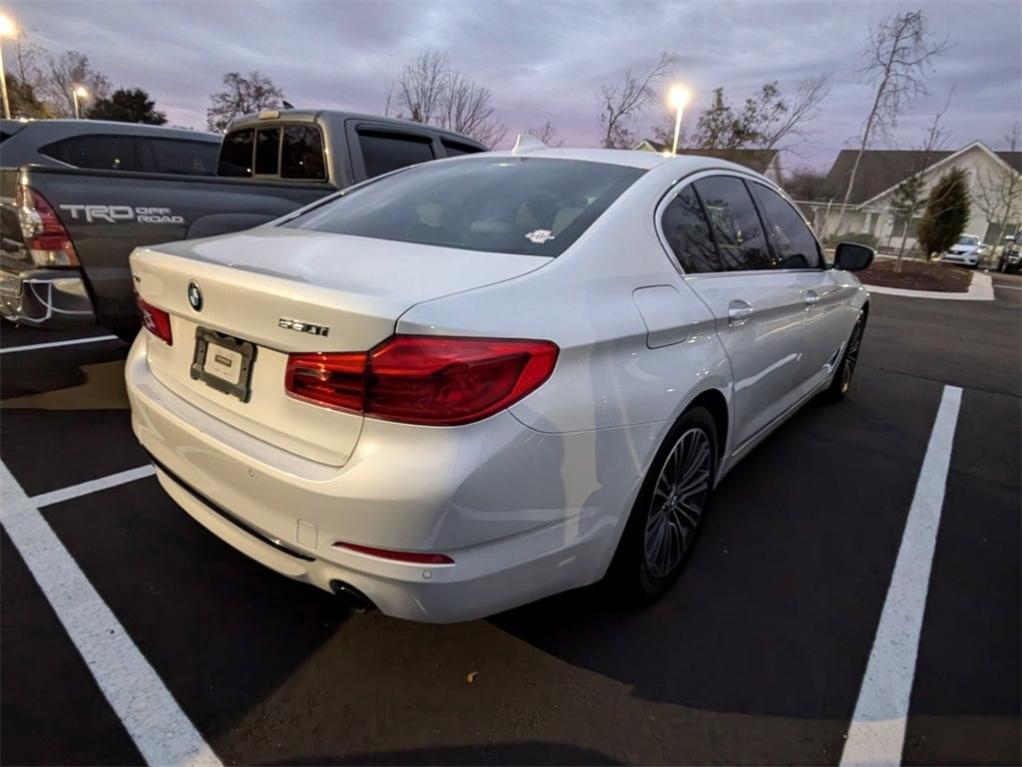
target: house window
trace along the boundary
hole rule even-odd
[[[896,214],[894,218],[894,222],[891,233],[891,237],[898,238],[905,236],[906,223],[909,217],[905,214]],[[920,218],[919,216],[912,218],[908,225],[908,237],[914,239],[917,237],[917,229]]]

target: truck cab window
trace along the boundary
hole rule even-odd
[[[434,159],[432,142],[429,137],[386,132],[359,131],[359,142],[364,162],[367,179],[407,166],[429,161]]]
[[[280,127],[259,129],[256,134],[255,161],[255,175],[279,175]]]
[[[217,175],[228,177],[251,177],[253,168],[253,154],[254,132],[251,128],[228,133],[223,139],[218,166]]]
[[[447,157],[451,157],[482,152],[481,148],[459,142],[443,139],[442,142]]]
[[[290,125],[284,127],[281,157],[281,177],[291,179],[326,180],[327,176],[321,134],[318,128],[311,126]]]
[[[141,139],[144,148],[148,153],[144,158],[143,165],[152,166],[146,169],[155,172],[188,175],[213,175],[215,171],[218,147],[216,143],[170,139],[154,138],[152,139]]]

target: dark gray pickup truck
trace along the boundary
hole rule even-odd
[[[438,158],[485,151],[485,146],[465,136],[406,121],[333,111],[275,110],[236,119],[223,137],[167,128],[87,121],[0,122],[0,314],[8,320],[50,328],[95,321],[127,339],[139,328],[128,263],[129,254],[137,246],[222,234],[261,225],[345,187],[401,167]]]

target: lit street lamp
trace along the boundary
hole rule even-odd
[[[690,98],[690,93],[687,88],[681,85],[676,85],[671,88],[669,95],[670,105],[676,109],[676,118],[673,143],[672,154],[676,156],[678,147],[679,137],[684,108]]]
[[[2,53],[2,39],[5,37],[15,37],[18,32],[12,20],[4,14],[0,14],[0,92],[2,92],[2,101],[4,116],[7,120],[11,118],[11,113]]]
[[[75,114],[75,119],[80,119],[80,99],[86,99],[89,95],[88,91],[82,86],[76,86],[73,91]]]

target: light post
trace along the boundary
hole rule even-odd
[[[690,94],[687,88],[681,85],[676,85],[671,88],[669,95],[670,105],[676,109],[676,118],[672,152],[672,156],[677,154],[680,131],[684,108],[690,98]]]
[[[2,92],[2,101],[4,116],[7,120],[11,118],[11,112],[5,72],[3,63],[2,46],[2,41],[4,37],[14,37],[17,33],[16,27],[11,19],[4,14],[0,14],[0,92]]]
[[[88,98],[89,95],[87,90],[82,86],[76,86],[73,91],[73,95],[75,112],[75,118],[80,120],[80,99]]]

